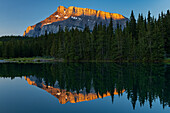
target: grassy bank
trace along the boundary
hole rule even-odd
[[[29,58],[10,58],[8,59],[0,58],[0,63],[42,63],[57,62],[115,62],[110,60],[102,61],[104,60],[99,61],[93,60],[89,61],[85,60],[79,61],[69,61],[61,59],[48,58],[42,57],[33,57]],[[163,62],[167,64],[170,64],[170,58],[166,58]],[[139,61],[135,61],[132,63],[139,63]],[[125,61],[124,63],[129,63]]]
[[[6,59],[0,58],[0,60],[3,60],[2,63],[42,63],[50,62],[54,62],[58,61],[53,58],[49,58],[37,57],[32,57],[30,58],[12,58]]]
[[[170,58],[168,58],[164,60],[165,63],[170,64]]]

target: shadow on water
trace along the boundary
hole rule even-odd
[[[34,85],[50,93],[57,98],[58,98],[60,103],[64,104],[68,102],[73,103],[87,101],[108,96],[112,96],[112,102],[114,102],[114,95],[122,96],[122,93],[127,93],[127,98],[132,104],[134,110],[137,101],[139,101],[142,107],[148,100],[151,108],[152,108],[152,104],[155,99],[160,99],[160,103],[164,108],[170,106],[170,75],[169,77],[170,71],[170,65],[160,64],[125,64],[103,63],[56,63],[54,64],[0,64],[0,77],[6,78],[7,77],[13,79],[16,77],[22,77],[24,76],[27,81],[30,85]]]

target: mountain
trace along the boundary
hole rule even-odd
[[[66,26],[70,29],[75,28],[77,27],[79,30],[83,30],[85,27],[85,25],[89,26],[90,30],[93,30],[93,28],[96,23],[98,24],[101,22],[104,24],[109,25],[111,16],[113,19],[113,24],[114,30],[119,22],[123,29],[126,25],[126,21],[127,23],[128,19],[122,15],[115,13],[111,13],[98,10],[99,11],[95,10],[86,8],[73,7],[73,6],[67,8],[63,6],[59,6],[57,9],[57,11],[44,20],[32,26],[29,26],[24,33],[23,36],[33,37],[40,36],[45,34],[45,31],[47,31],[47,33],[54,32],[52,33],[57,33],[59,29],[59,25],[64,31],[64,29]]]

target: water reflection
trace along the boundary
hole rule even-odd
[[[162,64],[124,64],[102,63],[59,63],[55,64],[1,64],[0,67],[1,68],[0,73],[0,77],[11,77],[11,79],[24,76],[30,85],[34,85],[48,92],[53,95],[58,99],[61,104],[64,104],[68,102],[74,103],[92,100],[99,98],[103,98],[107,96],[112,96],[112,102],[114,102],[114,95],[119,95],[120,97],[123,93],[127,93],[127,97],[132,104],[134,110],[138,100],[142,107],[148,100],[151,108],[154,101],[159,98],[160,99],[160,103],[164,108],[170,106],[170,78],[169,74],[170,66]]]
[[[91,88],[90,93],[86,93],[86,89],[84,87],[84,89],[79,91],[79,92],[78,94],[75,90],[74,92],[72,91],[68,91],[64,89],[57,88],[58,84],[57,83],[53,86],[48,86],[43,83],[45,82],[39,82],[43,80],[37,80],[39,79],[34,76],[33,78],[32,76],[28,77],[25,76],[25,80],[27,80],[27,82],[31,85],[37,86],[38,87],[46,91],[57,98],[61,104],[66,104],[68,102],[72,103],[76,103],[86,101],[90,101],[95,99],[102,98],[109,96],[111,96],[111,93],[109,92],[105,93],[107,94],[100,95],[99,92],[97,93],[96,94],[94,88]],[[117,95],[124,92],[125,90],[122,91],[118,93],[116,89],[115,88],[113,95]]]

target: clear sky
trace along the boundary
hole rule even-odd
[[[115,13],[119,13],[129,18],[132,9],[134,11],[136,18],[138,15],[138,13],[143,13],[145,17],[146,16],[149,9],[150,10],[153,16],[157,17],[160,12],[163,11],[165,12],[166,10],[170,9],[170,0],[0,0],[0,36],[5,35],[22,35],[28,26],[33,25],[43,20],[47,17],[49,16],[57,10],[57,7],[61,5],[66,7],[73,6],[85,8],[89,8],[99,10]]]

